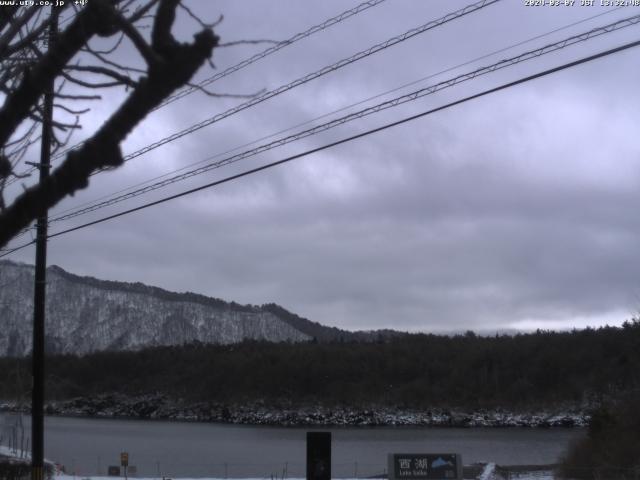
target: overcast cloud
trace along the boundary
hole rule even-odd
[[[448,109],[413,122],[215,188],[51,240],[48,261],[77,274],[124,281],[139,281],[177,291],[192,291],[242,303],[275,302],[310,320],[349,329],[391,328],[416,331],[521,328],[565,328],[622,323],[640,309],[640,220],[637,211],[640,200],[640,50],[636,48]],[[605,15],[425,81],[400,92],[405,93],[639,12],[640,8],[568,7],[527,7],[522,0],[505,0],[393,47],[142,156],[118,170],[93,177],[89,189],[57,206],[55,213],[225,151],[527,39],[600,13]],[[244,93],[273,88],[470,3],[450,0],[414,1],[390,0],[279,52],[211,86],[220,93]],[[348,136],[557,65],[640,38],[640,26],[633,26],[363,119],[122,204],[51,227],[54,232]],[[359,3],[343,1],[190,1],[190,5],[205,19],[226,18],[217,30],[223,41],[265,38],[282,40]],[[236,99],[209,98],[197,92],[152,114],[123,147],[127,153],[242,102]],[[253,45],[215,50],[213,61],[220,71],[266,47]],[[114,92],[84,120],[86,133],[91,132],[122,94]],[[182,17],[176,31],[185,39],[200,27]],[[33,264],[33,248],[16,252],[11,258]],[[199,80],[214,73],[204,67]],[[366,105],[390,98],[389,94]]]

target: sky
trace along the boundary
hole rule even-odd
[[[190,291],[244,304],[276,303],[309,320],[352,330],[388,328],[427,332],[558,329],[620,324],[640,311],[640,284],[637,273],[640,262],[640,115],[640,48],[635,48],[494,93],[207,190],[51,239],[47,261],[79,275],[154,285],[174,291]],[[529,6],[522,0],[503,0],[414,37],[245,110],[127,162],[123,168],[93,176],[88,188],[54,207],[51,216],[187,166],[240,147],[239,152],[378,103],[639,13],[640,6],[603,7],[598,0],[593,5]],[[220,94],[254,94],[276,88],[470,4],[455,0],[388,0],[264,58],[206,87]],[[639,24],[477,78],[389,109],[95,212],[50,225],[52,233],[315,148],[640,38]],[[243,40],[284,40],[360,4],[352,1],[186,1],[194,13],[207,22],[225,17],[215,29],[222,43]],[[248,100],[195,92],[152,113],[123,144],[125,155]],[[219,47],[194,80],[199,82],[273,45],[262,43]],[[108,90],[82,119],[84,130],[71,141],[75,143],[95,131],[127,94],[123,89]],[[181,11],[173,33],[186,42],[201,27]],[[34,248],[16,251],[10,259],[33,264]],[[125,43],[118,54],[122,60],[141,64],[135,52]],[[17,183],[5,193],[9,199],[21,188]],[[293,127],[297,127],[246,147],[252,142]]]

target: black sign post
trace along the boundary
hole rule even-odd
[[[128,478],[128,474],[127,470],[129,463],[129,456],[128,452],[121,452],[120,456],[121,464],[122,468],[123,466],[124,472],[125,480]]]
[[[307,432],[307,467],[306,480],[331,480],[331,432]]]
[[[462,460],[459,454],[414,454],[389,454],[388,462],[389,480],[455,480],[462,479]]]

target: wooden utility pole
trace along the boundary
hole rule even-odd
[[[48,209],[44,208],[37,220],[34,302],[32,372],[32,463],[31,480],[44,480],[44,355],[45,333],[46,259],[47,248],[48,218]],[[41,144],[41,154],[39,168],[39,182],[45,181],[49,175],[52,132],[53,112],[54,78],[44,92]],[[52,5],[48,50],[56,40],[58,24],[57,13]]]

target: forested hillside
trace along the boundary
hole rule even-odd
[[[640,322],[634,320],[619,328],[609,327],[561,333],[545,332],[507,336],[480,337],[470,332],[464,335],[442,336],[419,334],[372,343],[290,343],[246,342],[237,345],[217,346],[196,344],[180,347],[159,347],[136,352],[105,352],[79,357],[69,355],[48,357],[47,366],[47,391],[50,400],[105,393],[145,394],[159,392],[193,401],[246,402],[257,401],[354,405],[373,404],[423,408],[436,407],[531,407],[570,402],[574,404],[604,396],[608,397],[640,387]],[[0,358],[0,397],[10,399],[28,391],[28,359]]]
[[[384,330],[372,332],[352,332],[322,325],[299,316],[274,303],[262,305],[243,305],[189,292],[178,293],[139,283],[117,282],[75,275],[55,266],[49,266],[47,279],[46,330],[45,349],[50,354],[83,354],[107,350],[139,350],[146,347],[178,345],[198,341],[205,343],[230,344],[249,339],[272,341],[305,341],[313,339],[324,342],[339,341],[370,341],[403,335],[399,332]],[[34,266],[4,260],[0,260],[0,332],[0,356],[25,356],[31,351],[34,273]]]

